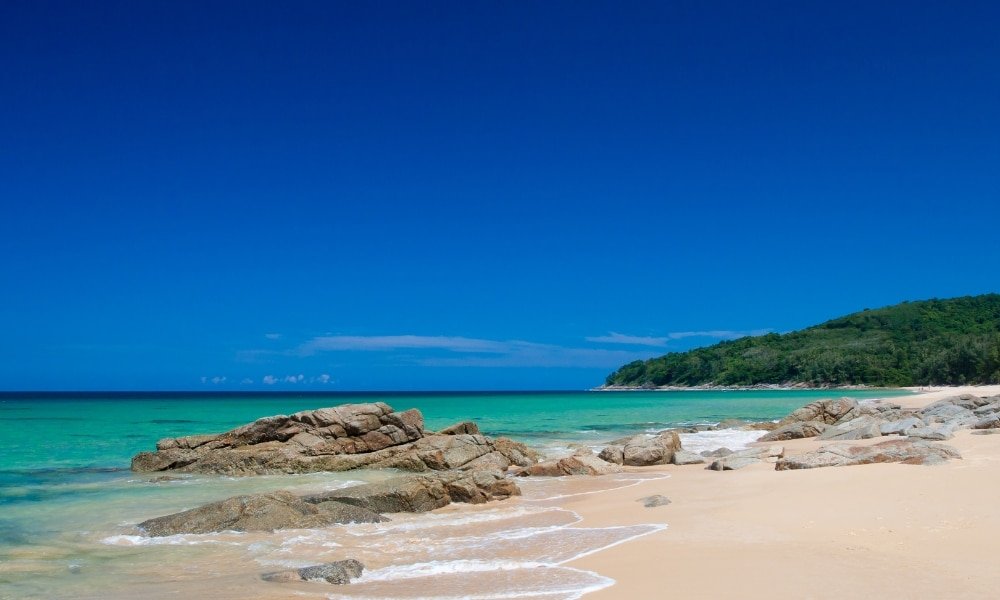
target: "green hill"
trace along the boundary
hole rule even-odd
[[[761,384],[851,385],[894,386],[1000,383],[1000,293],[980,296],[910,302],[873,310],[868,309],[795,332],[743,338],[685,352],[676,352],[648,360],[629,363],[607,377],[606,385],[646,387],[665,385],[688,386],[707,384],[737,386]]]

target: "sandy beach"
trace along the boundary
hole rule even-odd
[[[669,478],[644,482],[635,487],[563,499],[560,505],[583,515],[582,526],[607,526],[660,521],[669,528],[567,564],[614,578],[617,584],[586,596],[593,599],[654,598],[667,594],[698,598],[851,598],[866,596],[937,598],[994,598],[1000,588],[1000,571],[995,570],[1000,543],[1000,436],[974,435],[966,429],[947,442],[959,450],[964,459],[933,467],[881,464],[775,472],[773,464],[761,463],[737,471],[715,472],[698,465],[643,468],[670,474]],[[1000,394],[1000,385],[960,388],[929,388],[921,394],[892,400],[910,407],[920,407],[948,396],[967,393],[985,396]],[[783,443],[787,454],[804,452],[829,443],[806,439]],[[645,508],[636,499],[662,493],[673,502],[665,507]],[[856,445],[879,441],[841,442]]]

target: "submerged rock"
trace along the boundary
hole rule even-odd
[[[657,494],[641,498],[637,501],[643,503],[644,507],[650,508],[672,504],[671,503],[670,499],[665,496]]]
[[[329,563],[301,568],[262,574],[262,580],[273,582],[312,581],[320,581],[337,585],[347,584],[354,578],[361,577],[365,566],[354,558]]]
[[[425,435],[422,414],[416,410],[397,412],[384,403],[347,405],[263,418],[223,434],[194,436],[161,440],[155,452],[143,452],[133,458],[132,469],[141,472],[169,471],[211,473],[239,476],[259,474],[297,473],[321,471],[343,471],[360,468],[393,468],[410,471],[446,470],[466,467],[479,468],[486,466],[503,469],[512,464],[525,466],[536,461],[536,455],[522,444],[508,440],[493,440],[472,431],[479,431],[473,422],[453,426],[449,435]]]

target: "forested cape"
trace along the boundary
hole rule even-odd
[[[661,357],[629,363],[607,377],[606,385],[649,387],[667,385],[685,386],[702,385],[739,386],[761,384],[778,384],[899,386],[1000,383],[1000,293],[979,296],[909,302],[883,308],[862,311],[795,332],[742,338],[684,352],[674,352]]]

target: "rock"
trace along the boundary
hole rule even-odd
[[[900,420],[883,423],[880,426],[880,431],[882,435],[892,435],[896,434],[901,435],[905,435],[905,432],[915,427],[920,427],[924,425],[923,421],[921,419],[914,417],[909,417],[904,419]]]
[[[443,429],[438,432],[441,435],[470,434],[479,434],[480,432],[478,425],[471,421],[464,421],[457,423]]]
[[[522,443],[503,437],[498,437],[493,440],[493,447],[513,465],[524,467],[537,463],[541,458],[539,453]]]
[[[1000,428],[1000,414],[996,413],[992,413],[985,416],[978,421],[973,425],[973,429],[979,430]]]
[[[364,569],[362,562],[352,559],[348,559],[329,563],[302,568],[263,574],[262,579],[272,582],[313,581],[321,581],[332,584],[340,585],[349,583],[353,579],[361,576]]]
[[[673,454],[672,463],[675,465],[681,465],[700,464],[705,462],[704,458],[698,454],[683,450],[678,450]]]
[[[896,463],[926,465],[937,464],[943,460],[962,458],[956,449],[946,445],[932,443],[922,440],[914,441],[907,438],[890,440],[869,446],[860,446],[830,445],[822,447],[815,451],[799,455],[781,458],[776,464],[776,470],[784,470],[856,465],[879,463]]]
[[[643,502],[644,507],[649,508],[668,505],[672,502],[666,496],[660,495],[652,495],[638,499],[638,502]]]
[[[882,435],[880,427],[881,423],[878,419],[865,415],[836,425],[828,428],[818,436],[818,440],[854,440],[876,438]]]
[[[713,458],[722,457],[727,456],[733,454],[733,451],[724,447],[722,447],[715,450],[709,451],[704,451],[700,453],[702,457]]]
[[[461,433],[479,429],[474,423],[458,424],[449,435],[424,435],[422,414],[416,410],[397,412],[384,403],[347,405],[265,418],[223,434],[160,440],[157,452],[143,452],[133,458],[132,469],[139,472],[170,471],[211,473],[235,476],[326,471],[342,471],[360,468],[394,468],[410,471],[443,470],[461,468],[475,461],[469,468],[505,468],[512,464],[524,466],[537,462],[537,455],[522,444],[509,440],[495,441],[476,433]]]
[[[907,437],[938,441],[952,438],[955,427],[949,423],[939,423],[921,427],[917,427],[910,429],[905,432]]]
[[[598,456],[600,459],[613,464],[622,465],[624,462],[624,446],[620,445],[610,445],[601,450]]]
[[[778,428],[778,423],[773,421],[763,421],[761,422],[755,422],[748,425],[745,429],[751,430],[772,431]]]
[[[812,402],[803,407],[798,409],[779,421],[779,427],[798,421],[818,421],[829,425],[833,424],[858,407],[857,401],[849,398],[842,398],[838,399],[829,399]]]
[[[736,454],[720,458],[712,462],[706,469],[718,471],[735,470],[743,468],[747,466],[761,462],[760,458],[749,456],[737,456]]]
[[[622,468],[618,465],[592,455],[576,454],[571,456],[540,462],[520,470],[515,475],[520,476],[556,476],[579,475],[601,475],[622,472]]]
[[[376,512],[348,504],[334,503],[319,507],[285,491],[270,493],[238,496],[167,516],[150,519],[138,525],[148,535],[156,537],[187,533],[197,534],[224,531],[270,531],[289,528],[316,528],[338,523],[365,522],[379,522],[387,520]]]
[[[654,437],[642,435],[634,436],[623,446],[623,464],[630,466],[644,466],[670,464],[675,452],[681,448],[681,441],[676,431],[665,431]]]
[[[793,439],[798,439],[818,436],[830,427],[830,426],[823,422],[819,421],[796,421],[780,426],[761,437],[759,441],[783,441]]]
[[[399,477],[380,482],[366,484],[314,495],[304,496],[302,500],[321,508],[331,503],[357,506],[376,513],[425,512],[456,502],[479,504],[494,500],[502,500],[521,493],[515,483],[498,471],[475,471],[459,471]]]

